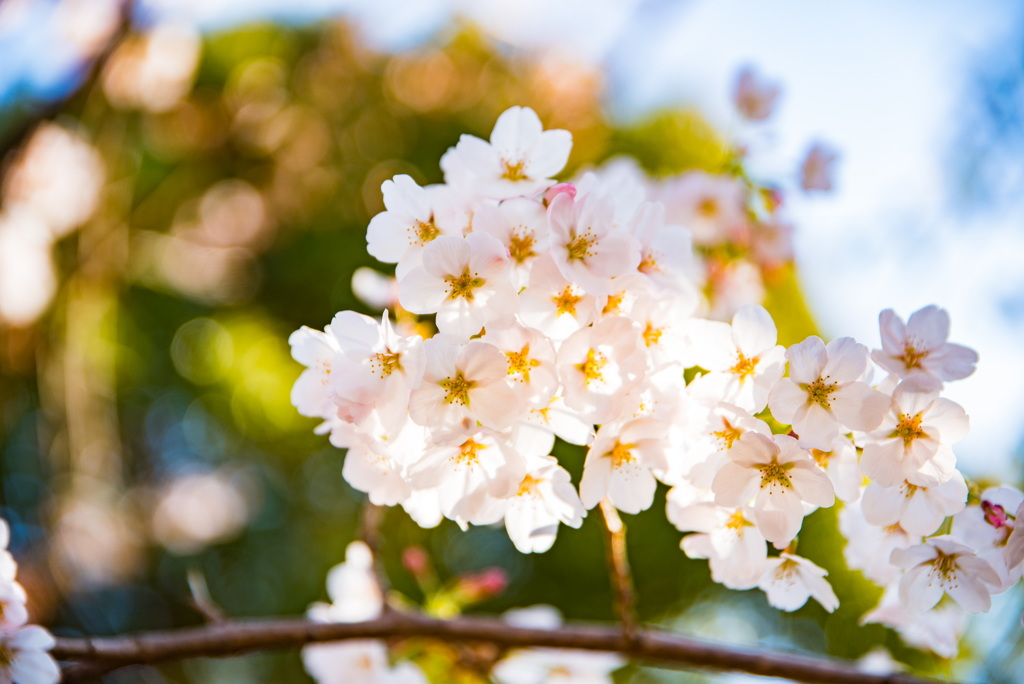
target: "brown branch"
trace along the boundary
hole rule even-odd
[[[615,611],[621,625],[626,640],[631,642],[636,637],[638,630],[635,608],[635,593],[626,548],[625,526],[613,504],[606,498],[599,503],[605,524],[606,548],[606,558],[609,569],[614,596]]]
[[[372,621],[349,623],[316,623],[300,618],[238,620],[182,629],[103,638],[58,638],[51,654],[59,660],[74,662],[64,672],[66,683],[80,682],[104,672],[132,665],[147,665],[194,657],[222,657],[263,650],[294,648],[310,643],[372,638],[385,639],[419,637],[459,643],[487,643],[503,648],[537,647],[616,652],[637,660],[654,664],[744,672],[757,675],[783,677],[802,682],[848,684],[924,684],[936,682],[906,674],[878,675],[864,673],[848,662],[715,644],[657,630],[640,630],[629,640],[618,627],[572,624],[553,630],[513,627],[497,618],[465,617],[443,620],[407,613],[392,612]]]

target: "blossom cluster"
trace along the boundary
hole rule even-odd
[[[917,626],[936,624],[928,611],[978,611],[1020,576],[1018,545],[1008,544],[1017,507],[1004,491],[967,508],[968,489],[951,449],[969,430],[963,408],[940,395],[944,384],[972,374],[978,356],[971,349],[948,342],[949,315],[932,305],[903,321],[891,309],[881,313],[882,348],[874,351],[846,336],[827,343],[814,336],[785,349],[757,289],[715,287],[714,245],[746,245],[764,230],[762,195],[733,177],[694,173],[655,182],[622,160],[562,184],[553,180],[567,162],[572,141],[568,131],[544,130],[532,109],[515,107],[500,115],[488,142],[466,134],[441,160],[445,183],[423,187],[404,174],[383,183],[384,211],[372,219],[366,232],[370,255],[395,266],[395,279],[371,298],[393,310],[379,320],[351,311],[340,312],[323,331],[303,327],[290,337],[294,357],[307,367],[294,386],[292,400],[302,414],[319,418],[334,445],[348,449],[342,476],[377,505],[400,505],[423,527],[447,518],[463,526],[503,523],[516,548],[525,553],[549,550],[561,523],[575,528],[602,499],[629,514],[650,508],[659,481],[669,486],[667,516],[684,533],[682,548],[690,557],[707,558],[713,580],[733,589],[761,588],[775,608],[794,610],[813,597],[830,612],[839,605],[824,570],[795,552],[804,516],[842,499],[848,563],[891,590],[871,618],[910,632]],[[588,449],[578,484],[551,452],[556,438]],[[951,534],[936,535],[952,515]],[[752,249],[770,262],[772,251]]]
[[[0,682],[15,682],[19,684],[56,684],[60,679],[60,673],[56,663],[47,652],[55,643],[52,636],[42,627],[28,624],[27,597],[23,587],[16,581],[17,565],[7,549],[11,533],[5,520],[0,519]]]

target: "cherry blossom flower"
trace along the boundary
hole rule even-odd
[[[977,352],[967,347],[947,342],[950,322],[948,313],[934,304],[914,312],[906,324],[890,308],[880,312],[879,319],[883,349],[872,352],[872,359],[886,370],[902,378],[908,378],[914,375],[925,374],[943,381],[950,381],[965,378],[973,373],[978,359]]]
[[[861,494],[861,485],[863,478],[859,464],[859,457],[855,445],[845,436],[839,436],[832,439],[830,450],[810,449],[810,453],[815,462],[827,473],[834,486],[837,497],[845,502],[851,502],[857,500]]]
[[[820,338],[813,336],[788,349],[785,356],[789,361],[789,377],[781,379],[772,387],[768,401],[773,416],[778,420],[793,425],[802,446],[824,450],[830,450],[833,439],[850,430],[867,431],[878,427],[890,403],[889,397],[860,381],[867,368],[868,360],[867,348],[846,337],[833,340],[826,346]]]
[[[746,65],[738,73],[733,95],[733,102],[741,116],[750,121],[762,121],[770,117],[774,111],[775,103],[780,94],[781,89],[778,83],[767,79],[752,66]]]
[[[505,515],[506,530],[518,550],[523,553],[540,553],[549,550],[555,541],[559,522],[575,528],[581,525],[586,513],[573,486],[568,472],[558,464],[555,458],[544,456],[533,461],[510,500]]]
[[[368,253],[384,263],[403,264],[405,270],[419,264],[421,251],[430,243],[441,235],[461,236],[465,225],[460,216],[454,200],[444,189],[420,187],[410,176],[402,174],[383,182],[382,189],[386,210],[372,218],[367,230]]]
[[[628,406],[628,391],[642,383],[646,369],[646,357],[640,333],[632,321],[619,317],[608,317],[590,327],[579,330],[562,343],[557,355],[558,375],[562,383],[565,403],[583,418],[595,424],[611,421],[620,416]]]
[[[537,329],[554,340],[563,340],[593,321],[599,313],[597,296],[586,292],[580,285],[566,278],[561,272],[550,256],[546,255],[536,260],[530,273],[529,283],[519,297],[519,318],[524,324]]]
[[[742,238],[748,232],[748,221],[745,211],[745,199],[743,185],[733,177],[713,175],[700,171],[692,171],[665,182],[656,196],[666,207],[666,222],[687,228],[695,244],[706,246],[718,245],[731,239]]]
[[[675,487],[668,493],[666,513],[669,521],[681,531],[698,533],[685,536],[679,545],[690,558],[708,558],[712,580],[731,589],[743,590],[755,587],[764,573],[767,556],[766,540],[757,527],[753,509],[748,506],[732,508],[719,506],[711,502],[688,503],[681,493],[682,487]]]
[[[411,663],[404,662],[392,667],[389,662],[386,644],[375,640],[355,640],[332,644],[316,644],[303,647],[302,652],[303,663],[308,673],[320,684],[329,684],[353,682],[360,684],[426,684],[427,680],[419,669]],[[365,543],[356,540],[346,548],[346,561],[332,568],[327,577],[327,588],[332,604],[316,603],[310,607],[307,615],[316,622],[358,622],[379,617],[383,608],[383,597],[373,569],[373,554]]]
[[[548,209],[549,226],[551,233],[551,255],[562,274],[568,279],[578,283],[588,292],[598,295],[608,294],[612,289],[611,279],[637,269],[640,263],[639,242],[625,230],[617,229],[611,218],[613,211],[603,199],[592,194],[574,198],[560,193],[551,203]]]
[[[953,518],[951,534],[965,543],[977,552],[979,557],[990,563],[1001,579],[998,594],[1016,584],[1024,574],[1024,567],[1011,561],[1013,536],[1023,524],[1018,523],[1020,516],[1008,512],[1019,511],[1024,504],[1024,493],[1011,486],[988,487],[980,493],[980,501],[965,508]]]
[[[580,484],[580,498],[586,508],[591,509],[606,497],[620,510],[627,513],[636,513],[651,507],[657,483],[651,469],[666,467],[663,440],[667,427],[663,422],[648,418],[640,418],[622,424],[610,423],[602,425],[588,451]]]
[[[779,557],[767,559],[767,566],[758,586],[767,596],[769,604],[778,609],[790,612],[802,607],[811,596],[831,614],[839,605],[839,601],[825,577],[829,573],[807,559],[783,551]]]
[[[919,375],[902,382],[894,391],[889,411],[878,428],[870,434],[873,440],[865,445],[860,464],[865,474],[884,486],[898,486],[905,480],[917,486],[935,486],[951,478],[955,469],[955,458],[950,445],[964,437],[969,429],[969,421],[961,406],[947,399],[938,397],[942,384],[930,376]]]
[[[961,608],[970,613],[986,612],[990,609],[992,588],[1000,586],[1000,578],[990,564],[978,557],[973,550],[948,534],[927,539],[925,543],[905,549],[898,549],[892,552],[892,563],[907,570],[899,584],[900,601],[913,610],[926,611],[935,606],[944,594],[950,596]]]
[[[537,684],[541,682],[553,684],[612,684],[611,672],[623,666],[626,662],[618,654],[557,649],[534,648],[513,650],[495,665],[491,674],[501,684]],[[540,629],[558,629],[563,621],[556,608],[544,604],[526,608],[510,610],[502,618],[511,625],[516,627]]]
[[[560,129],[544,131],[540,119],[534,111],[527,107],[512,107],[500,115],[492,131],[489,143],[471,135],[463,134],[455,148],[449,150],[440,161],[448,184],[470,186],[483,195],[499,199],[533,195],[553,184],[553,178],[567,162],[572,142],[571,133]]]
[[[933,487],[920,487],[907,482],[895,487],[884,487],[877,483],[870,483],[863,493],[864,511],[865,517],[871,524],[884,527],[898,523],[902,528],[912,535],[923,536],[934,533],[946,517],[955,514],[964,509],[967,496],[967,485],[963,477],[957,470],[948,481]]]
[[[826,144],[820,141],[812,144],[808,150],[802,163],[800,173],[800,186],[805,191],[820,191],[827,192],[833,189],[835,172],[834,168],[839,156],[838,152]]]
[[[504,429],[514,422],[519,411],[516,395],[506,382],[508,366],[506,357],[495,346],[475,340],[458,347],[443,339],[435,337],[424,342],[426,364],[422,384],[411,393],[409,409],[412,419],[420,425],[457,430],[461,426],[475,427],[477,421],[488,427]]]
[[[497,238],[506,248],[513,271],[513,285],[518,289],[528,284],[530,271],[535,260],[549,251],[550,242],[546,210],[543,204],[535,200],[524,198],[514,198],[495,205],[487,204],[480,206],[474,215],[473,224],[474,232],[485,233]]]
[[[877,623],[886,625],[898,631],[903,641],[912,646],[931,651],[944,658],[955,658],[958,652],[958,644],[966,628],[966,612],[953,602],[943,602],[930,610],[923,612],[910,609],[901,602],[896,584],[887,587],[878,605],[862,617],[861,623]]]
[[[532,408],[540,408],[548,406],[559,386],[557,374],[555,352],[550,340],[538,331],[516,323],[506,328],[500,329],[489,329],[482,339],[498,348],[506,357],[508,365],[507,377],[512,389],[520,396],[522,405]]]
[[[779,547],[783,546],[794,538],[801,527],[805,502],[813,506],[828,507],[834,503],[834,491],[830,480],[793,438],[777,434],[770,438],[755,432],[747,432],[728,452],[729,460],[716,475],[712,487],[718,504],[724,506],[741,506],[753,500],[759,529],[767,540]]]
[[[897,523],[884,527],[879,527],[868,522],[861,500],[848,502],[839,512],[839,529],[846,541],[843,552],[848,568],[855,570],[860,570],[865,577],[879,585],[884,586],[897,579],[901,573],[899,568],[890,563],[891,551],[900,548],[907,548],[921,542],[921,535],[912,535]]]
[[[473,233],[465,238],[442,236],[423,249],[423,264],[409,272],[400,282],[400,304],[410,312],[421,314],[436,313],[436,322],[440,332],[464,339],[479,333],[484,326],[496,321],[508,324],[516,308],[516,292],[506,273],[509,265],[506,249],[495,237],[481,233]]]
[[[785,349],[776,344],[777,330],[771,316],[763,307],[752,305],[743,308],[734,315],[731,326],[714,321],[694,320],[690,328],[695,363],[709,372],[693,381],[690,391],[694,396],[706,396],[731,403],[753,413],[760,412],[766,406],[770,389],[783,374],[785,362]]]
[[[58,665],[47,652],[56,644],[53,638],[44,628],[30,624],[11,631],[0,631],[0,681],[22,684],[57,684],[61,678]]]
[[[307,368],[298,378],[291,391],[291,401],[302,416],[327,418],[336,411],[329,392],[331,372],[338,361],[340,350],[337,339],[330,330],[320,331],[304,326],[291,334],[288,340],[293,358]]]

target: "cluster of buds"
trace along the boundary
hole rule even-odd
[[[303,327],[290,338],[294,357],[306,366],[291,396],[302,414],[319,418],[334,445],[348,449],[342,476],[377,505],[400,505],[423,527],[447,518],[462,526],[504,523],[511,540],[524,553],[547,551],[561,523],[574,527],[602,500],[629,514],[651,507],[658,481],[669,486],[668,518],[686,535],[681,546],[692,557],[708,558],[713,580],[735,589],[761,588],[779,609],[794,610],[813,597],[831,612],[839,603],[821,568],[795,553],[804,516],[843,499],[850,564],[895,589],[886,597],[920,622],[946,593],[962,611],[987,610],[990,594],[1003,590],[1021,574],[1006,553],[1015,506],[992,499],[978,519],[950,447],[968,432],[968,420],[961,406],[939,396],[944,383],[969,376],[978,358],[971,349],[947,342],[950,319],[942,309],[927,306],[904,323],[892,310],[881,313],[882,349],[872,351],[850,338],[805,340],[787,349],[777,344],[777,327],[767,311],[749,300],[736,302],[730,323],[713,319],[723,311],[708,294],[698,246],[735,241],[737,221],[724,212],[669,212],[685,178],[653,183],[622,162],[556,185],[572,144],[568,131],[544,131],[534,111],[516,106],[500,116],[488,141],[466,135],[441,158],[446,183],[422,188],[406,175],[383,183],[385,210],[368,227],[369,253],[396,268],[396,324],[345,310],[322,331]],[[587,448],[582,478],[576,484],[551,452],[556,438]],[[991,544],[972,533],[934,536],[951,515],[964,517],[963,525],[989,525]],[[753,200],[741,192],[735,200],[741,218]],[[710,181],[734,189],[735,177],[709,177]],[[875,612],[872,618],[900,627],[902,620]]]
[[[17,565],[7,548],[9,541],[9,528],[5,520],[0,519],[0,681],[22,684],[56,684],[60,679],[59,668],[48,652],[55,644],[53,637],[42,626],[28,625],[27,596],[21,585],[16,581]]]

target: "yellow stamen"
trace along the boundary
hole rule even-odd
[[[422,246],[432,241],[440,235],[440,230],[433,222],[433,217],[428,221],[418,221],[413,225],[412,230],[414,237],[414,242],[418,243]]]
[[[515,182],[521,181],[527,179],[527,176],[524,171],[525,162],[521,160],[514,163],[504,159],[502,159],[502,163],[504,170],[501,178],[507,180]]]
[[[525,345],[520,352],[511,351],[505,353],[508,361],[508,375],[513,375],[520,374],[523,382],[529,383],[530,379],[530,369],[540,366],[540,361],[529,357],[529,345]]]
[[[761,471],[761,481],[760,488],[763,489],[767,487],[774,489],[773,485],[777,484],[787,489],[792,488],[792,483],[787,471],[794,467],[792,463],[779,464],[773,456],[771,463],[757,465],[756,468]],[[769,494],[772,493],[770,489]]]
[[[535,242],[535,237],[529,233],[521,235],[515,231],[509,241],[509,249],[510,257],[520,264],[524,263],[528,259],[538,255],[533,249]]]
[[[913,416],[905,414],[900,414],[898,422],[894,431],[890,434],[890,438],[902,438],[905,448],[909,448],[914,440],[920,437],[928,437],[921,427],[922,417],[922,413],[918,413]]]
[[[576,306],[581,300],[583,296],[574,294],[572,285],[567,285],[565,289],[559,294],[552,298],[555,303],[558,314],[568,314],[574,316],[576,315]]]
[[[733,373],[738,375],[744,379],[753,374],[759,361],[758,357],[748,358],[741,352],[737,352],[737,362],[733,367],[728,370]]]
[[[469,390],[476,386],[477,382],[465,379],[462,372],[457,372],[454,377],[448,377],[438,383],[438,384],[447,391],[444,400],[447,404],[457,403],[462,406],[468,407],[470,402]]]
[[[830,410],[830,396],[839,386],[835,383],[827,384],[825,380],[820,377],[810,384],[801,384],[801,387],[807,391],[809,396],[809,401],[816,403],[826,410]]]
[[[592,348],[588,350],[586,359],[582,364],[577,364],[576,368],[584,375],[584,383],[588,384],[595,381],[603,381],[602,369],[607,364],[607,359],[605,355]]]
[[[637,446],[633,443],[623,444],[617,440],[611,450],[604,455],[611,459],[613,468],[618,469],[624,465],[636,462],[636,459],[631,450]]]
[[[462,297],[471,302],[474,298],[474,290],[485,284],[485,279],[479,278],[477,274],[471,274],[468,265],[462,274],[458,276],[451,275],[445,276],[444,280],[448,283],[450,289],[448,298],[454,300]]]
[[[382,377],[388,377],[396,370],[402,371],[401,358],[401,353],[387,351],[389,352],[374,354],[370,361],[371,369],[374,373],[379,372]]]

